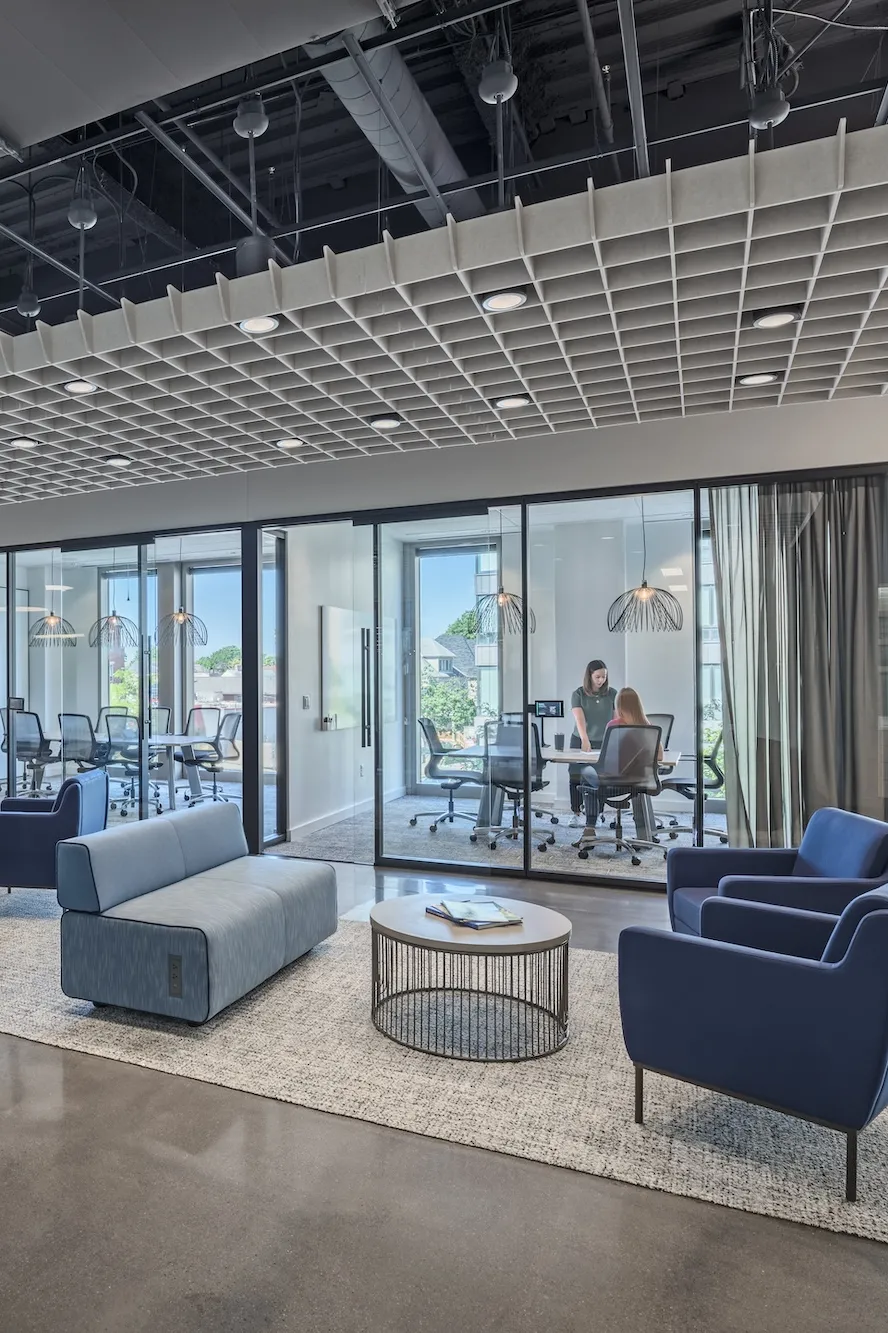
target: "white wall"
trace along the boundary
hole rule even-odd
[[[324,731],[321,725],[321,608],[325,606],[352,609],[373,618],[372,531],[367,527],[354,528],[346,522],[293,528],[287,532],[288,576],[287,632],[289,707],[289,821],[291,830],[306,831],[321,828],[358,808],[371,808],[374,786],[373,749],[361,749],[360,728]],[[303,695],[309,695],[310,707],[303,709]]]
[[[259,519],[273,519],[522,494],[541,495],[589,489],[664,483],[882,462],[886,461],[887,399],[871,398],[774,409],[752,409],[630,426],[542,435],[482,446],[421,451],[348,461],[288,466],[140,487],[126,485],[114,491],[112,504],[108,492],[0,506],[0,547],[79,537],[85,538],[154,529],[163,530]]]

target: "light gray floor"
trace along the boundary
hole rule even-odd
[[[0,1327],[3,1333],[246,1333],[291,1330],[309,1333],[623,1333],[654,1329],[658,1333],[883,1333],[888,1305],[888,1255],[884,1246],[311,1111],[130,1066],[0,1036]],[[626,890],[497,880],[496,893],[550,903],[572,917],[579,947],[613,948],[622,924],[664,922],[664,898]],[[442,890],[490,892],[490,883],[443,877],[417,878],[343,867],[340,908],[360,917],[377,896]]]

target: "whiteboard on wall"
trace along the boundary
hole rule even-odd
[[[321,689],[322,717],[334,719],[330,727],[339,730],[360,727],[362,718],[362,687],[361,630],[372,628],[372,616],[349,609],[333,607],[321,607]]]

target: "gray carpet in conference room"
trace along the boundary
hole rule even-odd
[[[439,824],[435,834],[428,829],[432,819],[422,817],[413,828],[408,821],[420,812],[439,809],[433,796],[397,798],[384,806],[384,854],[413,861],[424,859],[488,866],[522,867],[523,847],[506,838],[499,839],[496,851],[491,851],[483,838],[473,845],[469,840],[473,826],[466,820]],[[558,811],[559,824],[552,825],[548,818],[534,819],[533,868],[594,876],[620,875],[665,882],[664,854],[660,849],[639,852],[640,866],[632,866],[630,855],[603,844],[582,861],[571,844],[579,838],[582,829],[568,826],[569,811]],[[295,838],[272,848],[275,854],[367,864],[374,863],[374,816],[371,809]],[[684,832],[670,840],[667,827],[659,832],[664,850],[673,845],[692,845],[693,835]],[[706,828],[724,829],[725,816],[706,816]],[[478,802],[455,802],[455,808],[475,815]],[[540,853],[537,843],[553,832],[556,841]],[[678,812],[683,823],[690,821],[690,802],[686,812]],[[658,818],[666,823],[671,816],[658,811]],[[599,825],[603,835],[611,832],[605,825]],[[632,825],[627,821],[626,831],[631,832]]]
[[[888,1115],[881,1116],[860,1138],[860,1202],[844,1202],[844,1141],[838,1133],[653,1075],[647,1077],[645,1126],[633,1121],[633,1071],[623,1047],[616,991],[616,957],[611,954],[571,949],[571,1036],[565,1049],[551,1056],[518,1065],[475,1064],[422,1055],[395,1044],[375,1031],[368,1014],[370,934],[367,924],[343,920],[337,935],[200,1029],[67,999],[59,990],[58,909],[51,893],[22,890],[0,900],[0,1030],[9,1034],[453,1142],[461,1143],[888,1243]]]

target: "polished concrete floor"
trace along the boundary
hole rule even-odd
[[[0,1331],[7,1333],[254,1333],[259,1330],[298,1330],[302,1333],[603,1333],[818,1333],[853,1327],[856,1333],[883,1333],[888,1305],[888,1252],[880,1245],[311,1111],[139,1068],[0,1036]],[[622,924],[662,923],[664,898],[627,891],[496,881],[494,893],[548,902],[570,915],[580,947],[613,948]],[[341,874],[341,908],[359,917],[375,896],[441,890],[445,883],[347,867]],[[452,879],[449,891],[491,891],[485,884]]]

